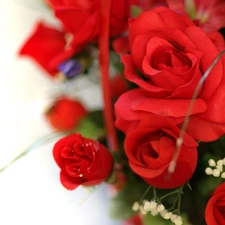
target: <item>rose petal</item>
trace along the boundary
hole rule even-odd
[[[195,140],[200,140],[204,142],[209,142],[214,141],[222,136],[225,132],[225,123],[214,123],[213,121],[209,121],[203,120],[199,117],[197,116],[192,116],[189,121],[187,131]]]
[[[184,117],[187,115],[187,111],[189,106],[191,102],[191,100],[179,99],[162,99],[150,98],[146,97],[143,95],[144,96],[139,96],[134,99],[130,107],[132,111],[142,111],[151,113],[163,116],[172,117]],[[192,115],[204,112],[206,111],[207,107],[206,103],[201,99],[196,99],[191,114]]]
[[[81,184],[80,179],[81,178],[76,178],[69,176],[66,172],[62,171],[60,173],[60,180],[62,184],[65,188],[69,190],[73,190],[75,189]]]
[[[170,93],[170,91],[164,89],[159,87],[157,87],[148,82],[147,82],[137,73],[131,57],[129,56],[131,55],[123,55],[121,59],[125,67],[124,76],[130,81],[135,83],[141,88],[146,91],[146,94],[152,97],[156,97],[160,98],[167,97]]]

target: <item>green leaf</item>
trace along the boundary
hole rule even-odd
[[[159,215],[155,216],[153,216],[149,213],[147,213],[144,217],[143,223],[145,224],[143,225],[174,225],[174,223],[170,221],[172,220],[167,220],[163,218]],[[189,225],[189,223],[187,219],[187,216],[183,215],[182,216],[183,225]]]
[[[134,202],[139,200],[144,191],[146,187],[145,185],[143,188],[141,184],[140,187],[139,187],[130,183],[127,187],[122,190],[111,200],[110,205],[110,216],[114,219],[127,219],[133,216],[137,213],[132,210],[132,206]]]
[[[149,213],[147,213],[144,217],[143,223],[145,224],[143,225],[152,225],[150,224],[154,225],[152,224],[157,225],[174,225],[174,223],[173,223],[169,220],[164,219],[160,216],[159,215],[155,216],[153,216]]]
[[[127,202],[121,199],[112,199],[110,203],[110,215],[112,219],[120,219],[124,220],[129,218],[135,215],[137,213],[132,210],[132,204],[130,204]]]
[[[99,111],[95,111],[93,112],[92,112],[86,117],[81,120],[75,130],[75,132],[79,133],[85,137],[88,138],[97,139],[100,137],[105,135],[105,131],[103,126],[102,117],[102,113]]]
[[[140,15],[143,11],[140,7],[133,5],[131,8],[131,13],[132,17],[136,18],[136,17]]]

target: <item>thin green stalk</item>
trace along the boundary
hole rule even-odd
[[[12,160],[6,165],[2,168],[0,169],[0,173],[2,172],[11,165],[18,160],[23,157],[27,154],[32,150],[36,149],[36,148],[44,145],[49,143],[49,141],[51,141],[53,139],[62,135],[62,133],[54,133],[43,137],[39,139],[35,142],[30,145],[21,153]]]
[[[148,186],[148,187],[142,196],[139,202],[142,203],[145,197],[148,193],[152,187],[153,186]]]
[[[178,215],[180,215],[181,201],[181,199],[182,191],[183,187],[182,186],[179,190],[178,194],[178,198],[177,209]]]
[[[164,195],[161,197],[160,196],[160,200],[161,200],[170,196],[179,192],[180,191],[176,190],[174,191]]]

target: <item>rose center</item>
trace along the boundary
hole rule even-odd
[[[140,147],[138,152],[138,156],[137,156],[140,161],[145,164],[146,163],[148,163],[149,159],[157,159],[159,156],[158,152],[152,147],[151,143],[146,143],[141,146]]]
[[[92,143],[86,142],[80,142],[82,143],[77,143],[75,144],[71,147],[64,147],[63,151],[62,152],[62,156],[65,160],[65,166],[66,170],[70,175],[71,176],[75,177],[79,177],[83,179],[88,175],[93,168],[93,163],[95,159],[96,152],[98,151],[98,146],[93,145]]]
[[[182,70],[188,70],[190,67],[190,61],[180,52],[178,52],[172,49],[167,49],[163,51],[159,50],[160,51],[156,52],[154,64],[153,65],[155,69],[160,70],[164,70],[168,68],[179,69],[177,68],[182,68]]]

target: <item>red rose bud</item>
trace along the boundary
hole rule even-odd
[[[180,129],[169,119],[165,117],[151,114],[147,115],[149,116],[144,117],[136,127],[126,135],[125,142],[125,152],[128,158],[131,169],[146,181],[150,185],[157,188],[165,189],[176,188],[185,184],[192,176],[195,170],[197,162],[197,147],[198,145],[192,137],[187,134],[184,135],[182,147],[176,161],[175,171],[170,176],[168,173],[168,169],[176,148],[176,141],[180,134]]]
[[[205,219],[207,224],[210,225],[220,225],[225,224],[225,182],[224,182],[219,186],[217,187],[212,196],[209,200],[206,207],[205,214]]]
[[[45,115],[47,119],[54,128],[59,131],[65,131],[72,130],[76,127],[78,123],[83,117],[87,115],[87,112],[83,105],[77,100],[68,98],[66,97],[62,97],[58,99],[57,99],[46,113]]]
[[[113,167],[114,162],[112,156],[105,146],[96,141],[82,137],[80,134],[72,134],[61,139],[56,143],[53,149],[53,155],[56,162],[61,170],[60,175],[60,179],[63,186],[69,190],[72,190],[76,188],[80,185],[91,186],[99,184],[107,179],[110,175]]]

